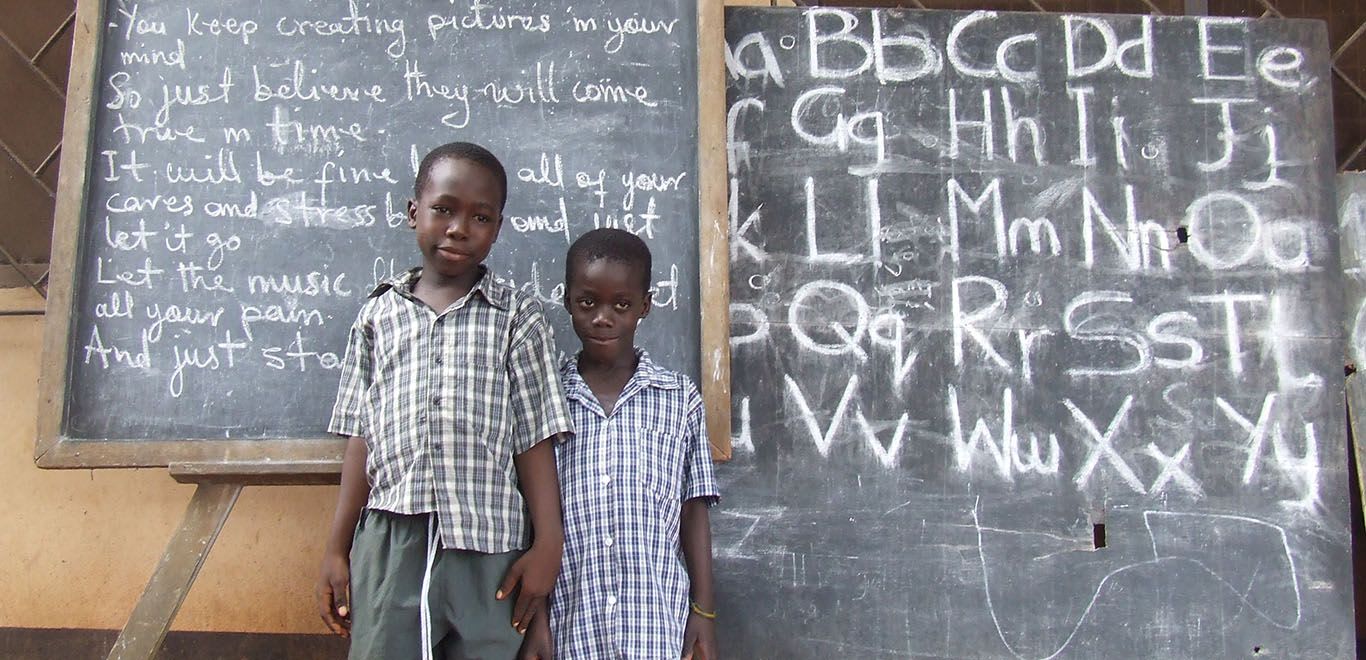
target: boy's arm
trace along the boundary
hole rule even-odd
[[[532,546],[509,570],[495,597],[502,599],[509,597],[520,582],[520,590],[513,608],[512,624],[523,633],[538,615],[546,610],[545,601],[552,589],[560,568],[563,539],[559,484],[555,463],[554,442],[565,439],[572,430],[572,421],[556,364],[552,333],[538,303],[529,299],[520,304],[513,320],[508,361],[510,407],[514,424],[513,451],[519,486],[529,511],[533,534]]]
[[[545,602],[553,587],[559,571],[563,549],[563,534],[559,484],[554,455],[553,438],[548,438],[514,457],[520,487],[529,510],[533,531],[533,545],[510,568],[496,596],[499,600],[510,596],[520,581],[520,589],[513,610],[512,625],[524,633],[535,617],[547,615]]]
[[[695,654],[706,660],[717,660],[714,617],[716,611],[713,584],[711,534],[708,508],[718,502],[719,494],[705,426],[703,401],[695,386],[690,381],[687,385],[688,411],[686,427],[689,440],[683,479],[683,502],[680,524],[680,541],[690,581],[690,603],[684,641],[684,658],[691,659]],[[711,616],[697,613],[699,609]]]
[[[680,540],[690,580],[691,600],[701,608],[709,612],[715,612],[712,577],[712,550],[708,503],[706,498],[693,498],[684,503],[681,518]]]
[[[321,617],[332,632],[344,637],[348,636],[350,624],[350,576],[349,563],[353,534],[369,494],[369,486],[366,471],[367,448],[363,438],[353,436],[348,441],[343,460],[340,491],[336,510],[326,546],[316,590],[316,600]]]
[[[699,608],[710,613],[715,613],[712,573],[712,547],[708,508],[709,502],[707,497],[698,497],[685,501],[681,516],[680,539],[690,582],[690,601]],[[706,660],[716,660],[716,648],[714,620],[698,614],[690,605],[684,643],[685,658],[693,658],[695,653]]]

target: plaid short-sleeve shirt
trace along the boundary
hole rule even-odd
[[[605,658],[680,658],[687,616],[690,584],[680,545],[680,511],[684,501],[700,497],[716,502],[718,491],[703,419],[704,409],[697,388],[685,377],[658,367],[640,350],[638,367],[620,394],[615,409],[606,415],[571,358],[561,370],[577,433],[573,441],[555,446],[564,508],[565,551],[562,567],[551,601],[551,623],[558,656],[575,660]]]
[[[383,283],[370,295],[353,324],[329,432],[365,438],[368,451],[366,470],[370,486],[367,508],[402,514],[436,513],[443,547],[494,553],[526,548],[530,538],[529,522],[512,458],[546,438],[573,430],[557,372],[551,331],[538,302],[493,277],[486,269],[470,293],[439,313],[412,295],[420,270],[415,269]]]

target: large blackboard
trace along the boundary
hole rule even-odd
[[[578,346],[561,303],[564,253],[573,237],[596,226],[619,226],[642,235],[655,253],[656,311],[649,322],[667,330],[641,334],[657,361],[697,377],[699,370],[695,8],[692,3],[622,0],[393,3],[370,0],[279,0],[268,2],[108,2],[97,31],[87,171],[72,276],[61,435],[72,441],[317,438],[325,431],[349,324],[375,282],[421,262],[404,214],[417,162],[428,148],[453,140],[477,141],[501,156],[511,180],[504,227],[490,263],[494,270],[544,302],[565,352]]]
[[[733,463],[723,471],[727,506],[716,515],[717,569],[726,653],[746,658],[911,657],[1351,657],[1353,648],[1342,364],[1342,286],[1337,243],[1326,37],[1319,22],[850,10],[730,9],[727,18],[732,235]]]

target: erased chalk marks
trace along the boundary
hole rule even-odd
[[[1065,655],[1096,609],[1111,598],[1125,599],[1118,581],[1131,572],[1146,580],[1160,579],[1161,575],[1194,571],[1254,616],[1279,629],[1295,630],[1303,617],[1300,581],[1285,528],[1246,516],[1146,510],[1139,512],[1148,547],[1130,546],[1123,556],[1111,550],[1092,554],[1089,566],[1072,571],[1067,584],[1047,586],[1039,580],[1054,580],[1046,569],[1024,566],[1023,576],[1039,576],[993,581],[993,572],[1016,573],[1001,566],[1001,562],[1072,561],[1078,553],[1091,551],[1089,539],[1066,537],[1025,530],[1003,529],[982,525],[978,506],[973,508],[972,517],[982,569],[986,604],[999,639],[1013,658],[1047,660]],[[1045,632],[1031,624],[1042,616],[1040,608],[1068,621]],[[1028,597],[1030,588],[1055,594],[1049,601]],[[1162,613],[1150,612],[1128,623],[1137,627]],[[1025,611],[1000,608],[999,603],[1030,603]],[[1255,557],[1227,552],[1230,547],[1247,548]],[[1191,613],[1205,606],[1199,603],[1186,603]],[[1081,583],[1085,575],[1098,575],[1090,582]],[[1009,548],[1009,556],[994,548]],[[1181,612],[1165,613],[1180,618]],[[1111,529],[1123,524],[1109,523]]]

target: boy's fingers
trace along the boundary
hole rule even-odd
[[[346,636],[347,630],[337,618],[333,615],[329,614],[327,620],[327,624],[332,633],[341,636]]]
[[[334,610],[339,616],[344,617],[348,616],[349,612],[349,580],[334,580],[330,586],[331,588],[329,596],[333,603]]]
[[[522,559],[518,559],[509,569],[507,574],[498,589],[495,595],[496,599],[502,600],[509,596],[520,579],[523,571],[523,564]]]
[[[350,590],[350,583],[348,579],[341,592],[340,590],[341,598],[336,609],[339,616],[338,624],[341,629],[339,634],[344,637],[349,637],[352,609],[350,599],[351,595]]]
[[[525,590],[523,590],[518,597],[513,608],[512,625],[521,632],[525,630],[527,626],[530,622],[528,617],[526,616],[532,599],[526,595]]]
[[[350,602],[349,583],[337,592],[338,596],[336,606],[336,611],[340,618],[349,620],[350,610]]]
[[[515,621],[520,632],[525,633],[533,623],[540,610],[538,604],[540,599],[531,599],[526,609],[520,617],[515,617]]]
[[[340,627],[329,607],[321,612],[321,617],[327,627],[332,633],[340,635],[342,631]]]
[[[347,637],[349,632],[349,580],[328,579],[319,587],[318,600],[319,613],[325,624],[331,632],[343,637]]]
[[[318,612],[325,624],[331,631],[336,632],[336,626],[332,609],[333,601],[331,588],[329,584],[324,583],[320,586],[316,597]]]

